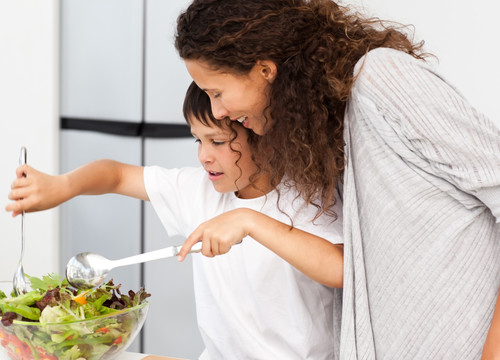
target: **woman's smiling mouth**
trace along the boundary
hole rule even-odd
[[[248,117],[244,115],[244,116],[239,117],[239,118],[233,120],[240,122],[238,123],[241,123],[244,127],[248,127],[248,123],[247,121]]]

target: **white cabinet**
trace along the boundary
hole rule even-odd
[[[61,115],[65,117],[127,121],[140,121],[142,112],[142,74],[143,44],[143,0],[62,0],[61,5]]]
[[[60,206],[60,236],[61,240],[60,251],[62,268],[59,270],[64,274],[64,268],[70,258],[78,253],[88,251],[100,254],[113,260],[135,255],[141,252],[141,201],[112,194],[100,196],[81,196],[71,200]],[[140,164],[141,156],[141,146],[140,139],[129,137],[124,137],[85,131],[65,130],[61,132],[61,148],[60,167],[62,172],[67,172],[93,160],[101,158],[108,158],[133,164]],[[129,289],[137,291],[143,282],[140,264],[113,269],[107,279],[114,279],[115,284],[122,284],[123,293],[127,293]],[[130,351],[140,351],[140,337],[130,346]]]
[[[77,253],[88,251],[95,252],[113,260],[134,255],[141,251],[141,201],[113,194],[99,196],[81,196],[73,199],[62,205],[60,213],[61,223],[61,260],[63,265],[67,264],[68,260]],[[139,139],[131,137],[124,137],[97,133],[72,130],[63,130],[61,134],[61,155],[60,160],[61,172],[67,172],[93,160],[107,158],[138,165],[141,160],[141,144]],[[116,283],[122,283],[125,291],[139,289],[141,280],[140,265],[135,265],[113,269],[108,278],[114,278]]]
[[[203,349],[203,344],[197,326],[193,288],[191,256],[188,255],[185,261],[180,263],[174,258],[156,261],[145,264],[145,286],[154,296],[151,302],[150,312],[144,328],[145,351],[152,354],[159,354],[188,359],[197,359]],[[147,139],[145,148],[146,160],[146,165],[157,165],[169,168],[198,165],[196,145],[193,139]],[[185,239],[179,236],[173,237],[168,237],[150,203],[146,203],[145,213],[145,236],[146,252],[167,246],[182,244]]]
[[[174,123],[185,124],[182,112],[182,105],[185,93],[191,81],[190,77],[174,46],[174,37],[177,17],[180,13],[190,2],[189,0],[147,0],[146,43],[146,65],[145,72],[146,76],[145,87],[146,98],[145,107],[145,120],[150,123]]]

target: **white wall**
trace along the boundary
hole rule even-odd
[[[500,76],[498,36],[500,32],[497,18],[496,3],[489,0],[478,0],[473,2],[462,0],[452,1],[438,0],[342,0],[342,4],[347,5],[351,4],[361,12],[368,15],[405,24],[414,24],[416,39],[425,41],[425,50],[437,56],[439,60],[438,69],[476,108],[488,116],[500,126],[500,109],[498,105],[500,94]]]
[[[28,162],[45,171],[52,173],[58,173],[58,36],[58,0],[0,0],[0,200],[1,209],[7,204],[7,196],[17,163],[20,146],[25,145],[28,149]],[[426,40],[426,48],[440,58],[440,70],[477,107],[500,125],[500,111],[497,103],[500,92],[500,68],[497,64],[500,55],[497,40],[498,31],[496,18],[495,3],[487,0],[478,0],[473,3],[463,0],[452,2],[445,0],[352,0],[357,5],[367,7],[370,13],[379,17],[415,25],[417,37]],[[25,256],[25,271],[34,275],[40,275],[57,270],[58,248],[57,211],[51,210],[43,213],[28,214],[26,219],[27,245]],[[0,211],[0,280],[10,280],[16,268],[20,250],[20,223],[18,219],[12,220],[5,211]]]
[[[20,255],[21,234],[20,227],[20,217],[13,219],[3,210],[8,202],[7,197],[18,163],[20,147],[26,145],[28,153],[28,163],[52,173],[56,173],[58,169],[58,30],[58,0],[0,0],[0,170],[0,281],[10,281],[17,267]],[[57,211],[53,210],[42,213],[27,214],[25,219],[26,237],[26,245],[24,263],[25,272],[31,275],[40,276],[58,270],[58,234]]]

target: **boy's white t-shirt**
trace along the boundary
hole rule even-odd
[[[310,279],[281,258],[251,238],[247,236],[241,244],[233,246],[227,254],[210,258],[193,253],[193,274],[198,324],[202,337],[211,359],[336,359],[338,354],[341,306],[341,289],[328,288]],[[217,193],[203,168],[166,169],[154,166],[144,168],[144,178],[146,190],[153,206],[168,234],[188,236],[203,222],[229,210],[245,207],[256,210],[285,223],[290,223],[290,219],[277,208],[277,191],[255,199],[239,199],[232,193]],[[281,209],[292,218],[295,227],[322,237],[333,243],[342,243],[342,206],[339,199],[334,209],[339,218],[333,224],[331,217],[323,216],[313,222],[316,208],[306,205],[302,198],[296,198],[295,190],[281,191],[280,198]]]

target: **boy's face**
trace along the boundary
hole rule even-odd
[[[209,178],[212,182],[215,190],[222,193],[233,192],[238,191],[239,198],[253,198],[262,196],[262,192],[257,190],[250,185],[249,177],[259,169],[252,160],[251,149],[247,141],[247,134],[244,128],[235,125],[234,129],[237,133],[237,137],[231,142],[231,138],[234,137],[233,130],[227,127],[220,128],[214,125],[207,126],[194,119],[190,121],[191,127],[191,133],[195,137],[198,144],[198,157],[200,162],[207,172]]]

